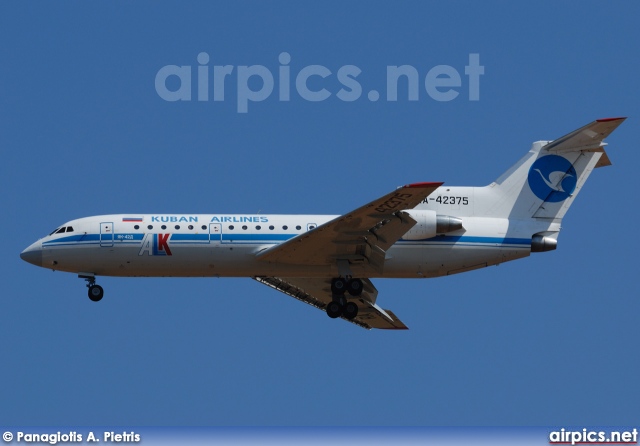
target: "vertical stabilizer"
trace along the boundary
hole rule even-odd
[[[627,118],[610,118],[597,120],[554,141],[539,141],[534,143],[528,153],[515,165],[492,184],[477,191],[479,199],[476,203],[476,216],[497,217],[515,219],[539,218],[560,221],[577,196],[593,169],[611,164],[604,148],[607,144],[602,141]]]

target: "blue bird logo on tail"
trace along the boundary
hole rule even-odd
[[[549,202],[558,202],[563,201],[569,197],[575,189],[577,182],[577,175],[575,169],[572,165],[566,158],[555,155],[549,155],[537,159],[531,167],[528,177],[528,184],[534,194],[542,200]]]
[[[567,177],[572,177],[574,176],[561,171],[554,171],[549,174],[549,179],[545,178],[544,174],[542,173],[540,169],[533,169],[539,173],[543,180],[549,187],[555,191],[560,192],[565,192],[562,187],[562,180]]]

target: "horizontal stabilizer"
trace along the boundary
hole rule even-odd
[[[602,141],[619,126],[627,118],[621,117],[619,118],[610,118],[600,119],[551,142],[541,148],[547,152],[558,153],[580,151],[594,151],[607,145]]]

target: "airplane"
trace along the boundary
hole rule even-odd
[[[526,257],[533,253],[556,250],[562,219],[594,168],[611,165],[603,140],[627,118],[621,117],[596,120],[556,140],[534,142],[525,156],[495,181],[484,187],[446,187],[440,182],[410,183],[343,215],[177,214],[126,214],[94,216],[69,221],[29,246],[20,255],[23,260],[40,267],[74,273],[87,282],[89,299],[100,302],[105,292],[95,281],[98,276],[161,277],[247,277],[322,310],[331,318],[340,318],[367,329],[408,329],[391,310],[381,308],[377,302],[378,292],[371,280],[377,278],[429,278],[461,273]]]

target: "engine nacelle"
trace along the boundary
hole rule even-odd
[[[457,217],[453,217],[444,215],[437,215],[437,221],[436,232],[439,234],[451,232],[459,230],[463,228],[461,219]]]
[[[437,215],[436,211],[430,210],[412,210],[403,210],[417,222],[407,233],[403,235],[402,239],[407,240],[421,240],[434,237],[438,234],[451,232],[462,229],[462,221],[460,218],[442,215]]]
[[[531,248],[531,252],[545,252],[557,249],[557,239],[550,236],[546,236],[542,234],[535,234],[532,238]]]

